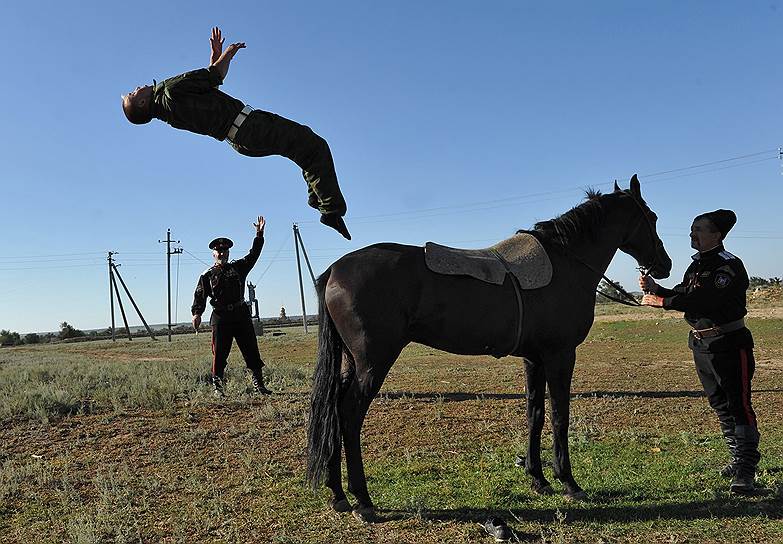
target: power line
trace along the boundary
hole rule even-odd
[[[195,255],[183,247],[182,250],[190,256],[201,263],[207,266],[211,266],[210,264],[203,260],[199,258]]]
[[[274,253],[270,259],[265,259],[268,263],[267,267],[264,269],[258,277],[255,283],[257,286],[261,280],[268,271],[272,265],[275,261],[280,252],[287,243],[293,234],[289,232],[289,234],[283,241]]]
[[[366,224],[366,220],[371,219],[373,223],[391,221],[404,216],[420,216],[407,219],[414,219],[434,217],[444,214],[420,215],[448,210],[452,212],[476,210],[485,210],[514,205],[520,201],[541,196],[570,193],[576,190],[583,190],[586,185],[580,185],[558,190],[537,192],[465,204],[460,204],[387,213],[352,217],[351,222],[357,224]],[[770,160],[776,160],[780,158],[779,149],[766,150],[708,162],[639,176],[645,178],[654,177],[670,173],[686,171],[743,159],[771,153],[775,153],[774,156],[734,165],[675,176],[663,179],[650,181],[650,183],[656,183],[693,175],[699,175],[725,169],[750,165]],[[302,224],[308,224],[317,223],[313,219],[298,222]],[[611,182],[603,182],[589,185],[604,186]],[[499,203],[503,203],[496,206],[491,206]]]
[[[766,150],[725,159],[679,168],[647,174],[639,174],[639,177],[643,177],[648,178],[666,174],[699,168],[746,158],[757,156],[774,152],[778,152],[778,149],[769,149],[771,150]]]

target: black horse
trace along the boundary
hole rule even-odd
[[[331,506],[338,511],[351,511],[341,480],[341,447],[345,448],[348,489],[358,501],[353,513],[364,520],[373,516],[373,504],[369,496],[360,448],[360,430],[369,407],[402,349],[412,341],[453,353],[472,355],[497,353],[499,346],[519,346],[511,355],[524,357],[527,380],[527,417],[530,432],[525,471],[533,478],[533,488],[543,494],[552,490],[541,469],[540,442],[544,418],[544,394],[549,387],[554,443],[554,475],[563,483],[565,495],[579,499],[585,494],[572,476],[568,447],[569,402],[576,347],[585,340],[594,320],[595,290],[618,248],[631,256],[655,278],[666,278],[672,264],[655,230],[656,217],[642,199],[639,182],[634,175],[628,191],[616,186],[611,194],[588,191],[588,200],[557,218],[536,224],[530,232],[545,246],[552,263],[552,281],[543,288],[521,291],[524,313],[520,342],[517,295],[509,276],[502,285],[492,285],[469,277],[434,274],[426,266],[423,248],[390,243],[377,244],[349,253],[334,263],[317,279],[320,330],[318,357],[314,377],[308,435],[308,480],[315,490],[323,481],[332,493]]]

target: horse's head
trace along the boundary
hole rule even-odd
[[[619,249],[636,259],[639,265],[655,278],[660,279],[668,277],[671,271],[672,263],[656,230],[657,215],[647,206],[641,194],[639,181],[634,173],[630,181],[630,188],[626,190],[621,190],[615,181],[614,192],[623,194],[623,198],[628,197],[630,213],[625,226],[625,235]]]

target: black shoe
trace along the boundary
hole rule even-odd
[[[755,474],[751,473],[737,473],[734,477],[730,487],[731,493],[745,495],[750,495],[756,493],[755,478]]]
[[[487,519],[483,525],[483,527],[489,536],[493,536],[496,542],[503,542],[508,541],[514,536],[510,529],[502,518],[493,517]]]
[[[261,370],[252,373],[251,380],[253,385],[253,389],[255,393],[262,394],[270,394],[273,392],[265,387],[263,380],[263,374]]]
[[[325,225],[330,227],[336,230],[344,237],[349,240],[351,240],[351,236],[344,221],[342,217],[336,214],[322,214],[320,218],[320,222]]]

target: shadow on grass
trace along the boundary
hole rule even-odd
[[[450,402],[459,402],[477,400],[523,400],[528,396],[524,393],[478,393],[456,392],[382,392],[377,398],[393,400],[402,399],[440,400]],[[571,392],[571,399],[608,398],[695,398],[706,397],[705,392],[698,390],[662,391],[611,391],[598,390],[585,392]],[[754,389],[752,393],[783,393],[783,389]]]
[[[587,502],[550,508],[522,508],[506,510],[463,508],[440,510],[429,509],[419,510],[393,510],[377,509],[377,522],[394,521],[415,517],[435,521],[475,522],[481,524],[489,517],[496,516],[504,519],[511,524],[515,519],[520,522],[543,522],[550,523],[564,513],[568,522],[639,522],[665,520],[739,519],[758,516],[762,511],[765,517],[775,520],[783,519],[783,500],[778,492],[776,496],[768,496],[760,500],[756,498],[719,498],[702,501],[678,502],[667,502],[648,505],[598,505]]]

